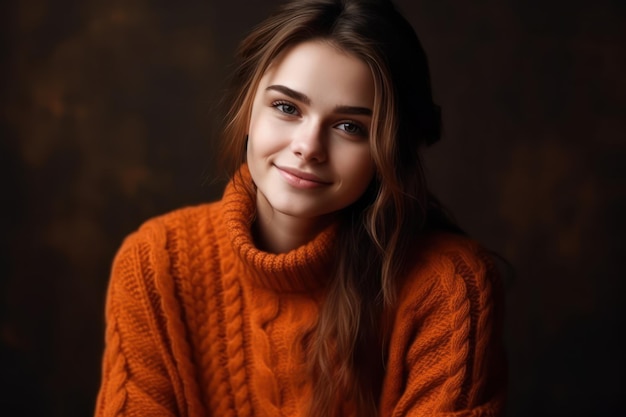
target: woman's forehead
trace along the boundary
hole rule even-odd
[[[348,101],[350,105],[373,106],[374,98],[374,83],[370,68],[363,60],[339,48],[330,42],[321,40],[313,40],[291,46],[278,55],[266,71],[261,80],[259,87],[262,91],[271,85],[283,85],[289,88],[302,93],[313,99]]]

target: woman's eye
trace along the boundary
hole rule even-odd
[[[348,122],[343,122],[336,126],[341,130],[343,130],[347,133],[351,135],[365,135],[365,130],[360,126],[354,123]]]
[[[286,103],[279,102],[273,104],[274,107],[281,112],[289,115],[293,115],[297,114],[297,108],[293,105]]]

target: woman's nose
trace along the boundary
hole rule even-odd
[[[294,137],[291,143],[291,150],[297,157],[304,160],[318,163],[325,162],[327,158],[327,155],[323,127],[318,123],[303,123],[294,133]]]

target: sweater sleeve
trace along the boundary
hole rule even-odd
[[[390,342],[386,378],[381,401],[381,415],[397,417],[403,416],[462,417],[493,417],[503,415],[506,375],[506,370],[501,337],[501,291],[496,270],[488,255],[473,244],[454,248],[428,256],[417,268],[416,277],[403,290]]]
[[[162,270],[167,269],[167,257],[154,248],[164,245],[165,237],[145,229],[129,236],[120,249],[114,261],[106,300],[106,327],[101,386],[98,396],[95,415],[99,417],[128,416],[183,416],[180,407],[182,400],[181,385],[176,375],[175,365],[168,347],[165,319],[162,309],[162,301],[156,283]]]

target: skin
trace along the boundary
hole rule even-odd
[[[295,45],[279,55],[263,76],[255,93],[248,130],[247,163],[257,190],[257,219],[253,229],[257,245],[264,250],[276,253],[287,252],[304,244],[332,222],[339,211],[353,203],[364,193],[374,174],[369,139],[374,101],[374,83],[370,69],[363,61],[322,40],[314,40]]]

